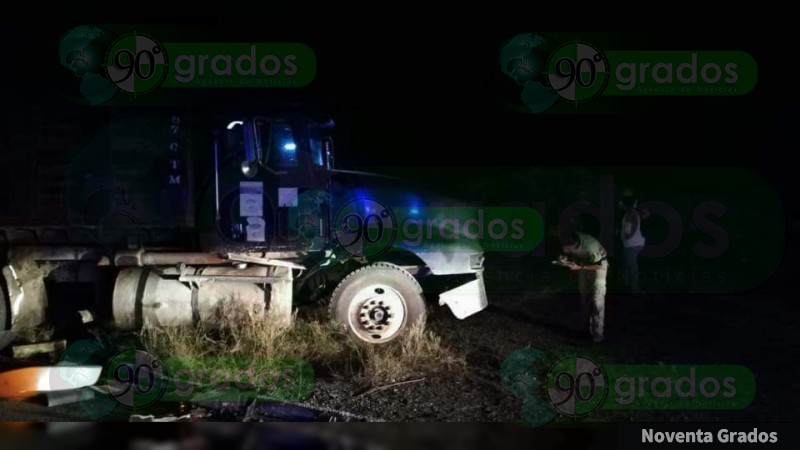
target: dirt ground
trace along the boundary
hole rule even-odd
[[[505,356],[518,348],[531,347],[550,352],[587,356],[602,364],[737,364],[746,366],[755,374],[757,385],[755,401],[742,411],[596,411],[582,419],[589,421],[760,421],[795,420],[800,416],[792,398],[796,398],[799,386],[789,364],[800,349],[800,331],[792,325],[794,312],[786,309],[775,296],[609,296],[607,303],[607,339],[601,344],[590,343],[575,332],[577,301],[574,295],[523,295],[496,296],[487,310],[462,322],[444,314],[436,314],[431,324],[449,343],[467,355],[468,369],[464,376],[448,376],[395,386],[389,389],[354,395],[348,383],[321,380],[309,403],[391,421],[520,421],[521,402],[500,386],[500,366]]]
[[[737,364],[747,366],[756,376],[757,388],[755,400],[746,409],[731,411],[596,411],[581,420],[604,422],[661,421],[787,421],[800,419],[800,411],[796,406],[800,385],[791,367],[800,347],[800,331],[793,324],[797,308],[775,282],[763,294],[731,295],[657,295],[629,296],[609,294],[607,301],[606,342],[593,345],[576,332],[578,299],[574,293],[542,294],[492,292],[490,308],[461,322],[444,309],[434,310],[428,325],[467,360],[465,373],[442,373],[435,376],[368,390],[349,381],[320,377],[313,395],[303,404],[316,408],[347,412],[368,420],[389,421],[483,421],[520,422],[521,401],[502,388],[499,369],[505,357],[516,349],[530,347],[556,355],[573,354],[586,356],[602,364]],[[0,402],[0,420],[85,420],[85,413],[75,404],[47,408],[40,399],[22,403]],[[105,419],[125,421],[126,416],[113,414]],[[569,421],[573,419],[562,417],[555,420]]]

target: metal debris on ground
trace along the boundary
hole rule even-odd
[[[276,402],[264,402],[254,401],[249,403],[243,402],[211,402],[198,404],[191,410],[190,414],[193,419],[201,421],[284,422],[366,422],[368,419],[347,412],[330,410],[302,405]]]
[[[191,418],[189,414],[177,417],[173,416],[160,417],[156,417],[153,415],[141,415],[135,414],[130,416],[129,421],[132,422],[188,422]]]
[[[79,310],[78,313],[83,324],[94,322],[94,316],[91,311],[87,310]]]
[[[91,400],[95,398],[95,391],[91,389],[70,389],[72,390],[60,391],[52,391],[47,393],[47,407],[53,407],[68,404],[81,402],[82,401]]]
[[[77,365],[71,366],[66,365],[62,366],[49,366],[27,367],[11,370],[0,373],[0,398],[23,400],[42,393],[73,390],[91,386],[97,383],[102,370],[102,366],[85,366]]]
[[[45,353],[53,353],[62,351],[66,349],[66,340],[61,339],[55,341],[13,346],[12,349],[13,357],[16,359],[24,359],[29,358],[34,355]]]

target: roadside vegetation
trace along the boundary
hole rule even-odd
[[[312,365],[317,377],[328,377],[354,381],[363,387],[371,387],[426,377],[431,378],[456,375],[466,366],[464,360],[435,333],[418,326],[412,327],[404,338],[382,345],[367,345],[348,335],[345,329],[329,319],[323,311],[314,311],[301,319],[296,318],[290,327],[278,327],[267,315],[242,305],[238,302],[222,302],[213,317],[194,326],[147,328],[142,331],[140,338],[146,349],[160,358],[182,358],[194,365],[193,370],[214,370],[223,358],[248,358],[266,361],[289,357],[301,357]]]

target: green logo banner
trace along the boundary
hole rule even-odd
[[[751,55],[741,51],[615,51],[609,50],[604,53],[611,66],[612,78],[606,85],[603,95],[647,96],[736,96],[748,94],[756,85],[758,74],[756,62]]]
[[[306,399],[313,392],[315,385],[315,374],[310,362],[298,357],[253,358],[217,356],[219,357],[183,356],[163,359],[164,373],[164,395],[160,400],[177,402],[188,401],[242,401],[255,399],[281,401],[298,401]]]
[[[564,357],[547,367],[549,358],[542,350],[522,347],[509,354],[501,365],[500,375],[502,387],[522,401],[521,415],[531,426],[541,426],[550,422],[559,414],[568,417],[586,416],[598,410],[737,410],[746,408],[753,402],[756,392],[755,376],[748,368],[738,365],[665,365],[661,364],[643,365],[601,364],[586,357],[575,355]]]
[[[535,209],[528,207],[426,207],[418,208],[398,207],[392,209],[398,221],[398,247],[422,251],[440,251],[456,244],[477,244],[485,251],[514,252],[529,252],[541,245],[544,235],[544,220]]]
[[[101,105],[122,92],[133,100],[162,88],[299,88],[309,85],[316,75],[317,61],[314,51],[304,43],[204,42],[163,42],[158,39],[159,33],[144,33],[140,30],[119,34],[107,27],[87,25],[73,28],[65,33],[58,42],[58,68],[56,76],[63,95],[79,104]],[[174,38],[175,33],[165,32]]]
[[[756,385],[754,376],[750,370],[745,367],[737,365],[603,365],[608,378],[611,391],[601,408],[619,410],[725,410],[742,409],[748,406],[755,397]]]
[[[316,56],[311,48],[301,43],[190,43],[168,43],[164,45],[173,65],[162,87],[253,88],[293,88],[307,86],[315,76],[317,68]]]
[[[643,97],[670,96],[702,96],[713,97],[746,95],[755,88],[758,77],[757,63],[751,55],[741,50],[676,50],[672,49],[618,50],[634,43],[638,49],[641,45],[636,35],[597,33],[561,33],[549,34],[530,32],[513,36],[502,44],[495,55],[496,70],[491,80],[500,100],[509,107],[519,112],[540,113],[551,110],[558,112],[574,112],[577,107],[599,98],[611,96]],[[615,111],[618,102],[599,101],[607,111]],[[590,107],[588,111],[602,110]]]

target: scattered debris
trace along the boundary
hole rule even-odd
[[[423,377],[418,379],[410,380],[374,387],[356,395],[354,397],[358,397],[386,389],[403,385],[415,383],[420,382],[425,380],[426,378]]]
[[[205,421],[279,422],[367,422],[367,418],[346,412],[320,408],[305,405],[277,402],[266,402],[254,401],[249,403],[243,402],[213,402],[197,404],[190,414],[194,420]]]
[[[256,416],[257,410],[256,412],[257,401],[253,400],[248,406],[246,410],[245,411],[245,415],[243,419],[244,422],[256,421]]]
[[[132,422],[188,422],[191,418],[189,414],[177,417],[174,416],[156,417],[153,415],[141,415],[135,414],[130,416],[129,421]]]
[[[36,354],[61,352],[66,349],[66,340],[61,340],[22,345],[12,346],[13,357],[17,359],[27,359]]]
[[[102,370],[101,366],[73,366],[65,365],[63,366],[46,366],[21,368],[0,373],[0,398],[23,400],[42,393],[73,390],[94,385],[98,380]]]
[[[251,402],[237,402],[223,401],[205,402],[181,405],[180,409],[159,414],[134,414],[129,417],[129,422],[366,422],[370,419],[345,412],[326,409],[305,405],[274,402],[264,402],[256,400]]]
[[[94,321],[94,317],[91,311],[87,310],[79,310],[78,313],[81,319],[81,322],[84,324],[90,323]]]
[[[73,403],[77,403],[86,400],[91,400],[95,398],[95,391],[91,389],[71,389],[73,390],[59,391],[52,391],[47,393],[47,406],[50,407]]]

